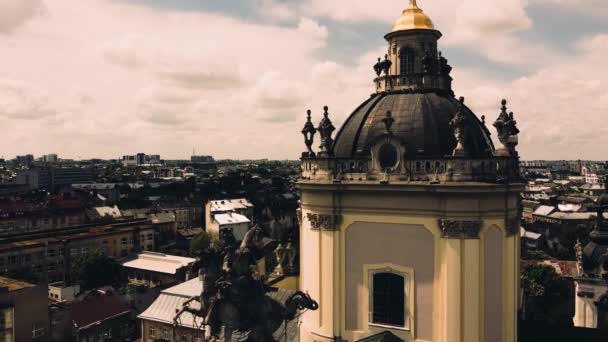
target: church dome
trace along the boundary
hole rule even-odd
[[[433,30],[435,29],[434,25],[431,19],[424,13],[422,9],[417,6],[416,0],[411,0],[410,5],[397,20],[393,25],[392,32],[408,30],[422,29]]]
[[[391,130],[395,137],[407,146],[407,158],[443,158],[452,155],[457,143],[453,130],[450,126],[451,121],[460,108],[460,102],[450,95],[433,92],[408,93],[404,92],[385,92],[374,95],[357,108],[346,121],[336,137],[333,147],[333,154],[339,158],[349,158],[369,155],[371,144],[380,137],[386,135],[386,129],[383,120],[386,116],[387,111],[391,111],[394,122]],[[463,111],[468,123],[465,133],[465,147],[468,157],[475,158],[485,158],[492,157],[494,148],[487,129],[474,113],[465,106]]]

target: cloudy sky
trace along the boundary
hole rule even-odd
[[[409,1],[401,0],[0,0],[0,156],[11,158],[18,154],[56,153],[65,158],[115,157],[140,152],[159,154],[164,158],[188,158],[194,148],[198,154],[211,154],[219,158],[261,158],[296,159],[305,148],[300,133],[307,109],[312,108],[315,122],[319,121],[323,105],[328,104],[334,124],[339,127],[351,111],[372,93],[373,63],[387,49],[383,38]],[[478,115],[486,115],[490,121],[498,115],[501,98],[506,97],[522,129],[520,151],[524,159],[608,159],[605,149],[608,144],[608,1],[598,0],[419,0],[419,4],[444,34],[440,46],[454,68],[455,90]]]

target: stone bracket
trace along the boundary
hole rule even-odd
[[[479,234],[481,229],[482,221],[477,221],[457,220],[439,219],[439,225],[442,231],[442,237],[449,239],[479,239]]]
[[[340,215],[334,214],[325,214],[307,213],[307,218],[311,225],[311,229],[314,230],[329,231],[333,231],[337,230],[340,222]]]

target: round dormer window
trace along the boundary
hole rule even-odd
[[[378,160],[380,167],[384,170],[396,167],[399,161],[399,153],[397,149],[394,145],[389,143],[385,143],[379,148],[378,153]]]

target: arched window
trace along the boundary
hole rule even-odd
[[[406,47],[401,49],[400,54],[400,59],[401,75],[407,75],[415,73],[415,53],[414,48]]]
[[[398,274],[385,272],[372,273],[371,280],[371,323],[375,324],[395,326],[404,328],[406,315],[405,310],[405,280],[404,276]]]

